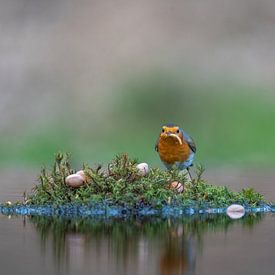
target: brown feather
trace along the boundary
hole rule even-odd
[[[170,138],[165,138],[160,136],[159,141],[157,146],[159,155],[161,160],[166,163],[171,164],[172,164],[179,161],[179,162],[183,162],[188,159],[190,152],[190,148],[184,139],[183,141],[182,139],[182,144],[181,144],[176,140],[178,139]]]

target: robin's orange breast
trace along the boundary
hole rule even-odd
[[[168,164],[172,164],[176,162],[183,162],[188,159],[190,153],[190,149],[187,143],[184,140],[181,145],[177,140],[170,138],[160,138],[158,145],[158,150],[160,158],[162,161]]]

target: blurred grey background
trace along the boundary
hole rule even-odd
[[[194,137],[198,147],[197,161],[208,167],[231,167],[270,168],[275,164],[274,128],[275,110],[275,31],[275,2],[266,0],[217,1],[213,0],[158,1],[152,0],[130,1],[12,0],[8,1],[0,0],[0,113],[0,167],[36,167],[51,163],[54,153],[59,150],[71,152],[75,163],[86,161],[90,163],[106,162],[119,152],[127,152],[132,156],[156,165],[161,165],[153,146],[163,122],[176,122]]]

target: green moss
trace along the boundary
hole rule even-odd
[[[217,186],[208,184],[202,179],[203,168],[199,166],[197,167],[196,176],[190,183],[186,179],[186,175],[177,170],[173,170],[169,171],[156,168],[151,169],[149,174],[145,176],[140,176],[136,168],[137,160],[130,159],[127,154],[123,154],[115,157],[104,169],[100,166],[93,168],[85,164],[82,166],[87,180],[86,184],[78,188],[74,188],[68,187],[65,183],[65,178],[69,175],[76,172],[71,167],[68,154],[62,154],[60,153],[56,155],[54,165],[50,171],[43,168],[39,177],[40,184],[34,187],[32,194],[26,197],[26,202],[30,204],[49,204],[58,205],[68,203],[75,203],[88,204],[92,202],[100,202],[104,201],[108,203],[132,207],[138,207],[146,205],[156,207],[160,207],[165,204],[182,204],[187,206],[196,204],[200,206],[207,205],[211,207],[219,207],[226,206],[233,203],[240,203],[252,206],[258,205],[264,201],[263,196],[255,191],[251,188],[245,189],[238,193],[230,190],[226,187]],[[178,181],[184,184],[184,192],[180,193],[175,189],[169,189],[171,181]]]

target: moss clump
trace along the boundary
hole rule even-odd
[[[59,153],[56,156],[52,171],[47,171],[44,167],[39,177],[40,184],[34,187],[32,194],[26,197],[25,203],[39,205],[48,204],[59,205],[69,203],[88,204],[92,202],[106,202],[106,203],[132,207],[138,207],[145,206],[160,207],[166,204],[179,204],[188,206],[193,205],[215,207],[227,206],[233,203],[239,203],[251,206],[256,206],[264,202],[263,196],[255,191],[251,188],[245,189],[238,193],[230,190],[226,187],[216,186],[208,184],[201,178],[203,171],[202,167],[197,167],[197,177],[190,182],[186,181],[185,175],[176,170],[169,171],[156,168],[151,169],[147,176],[140,176],[136,167],[137,161],[131,159],[125,154],[117,156],[110,162],[104,170],[101,166],[92,168],[87,165],[83,165],[83,169],[87,180],[87,183],[79,188],[75,188],[68,187],[65,183],[65,177],[75,172],[71,167],[68,154],[63,154]],[[172,181],[178,181],[184,184],[184,192],[179,194],[177,190],[169,190],[169,186]]]

